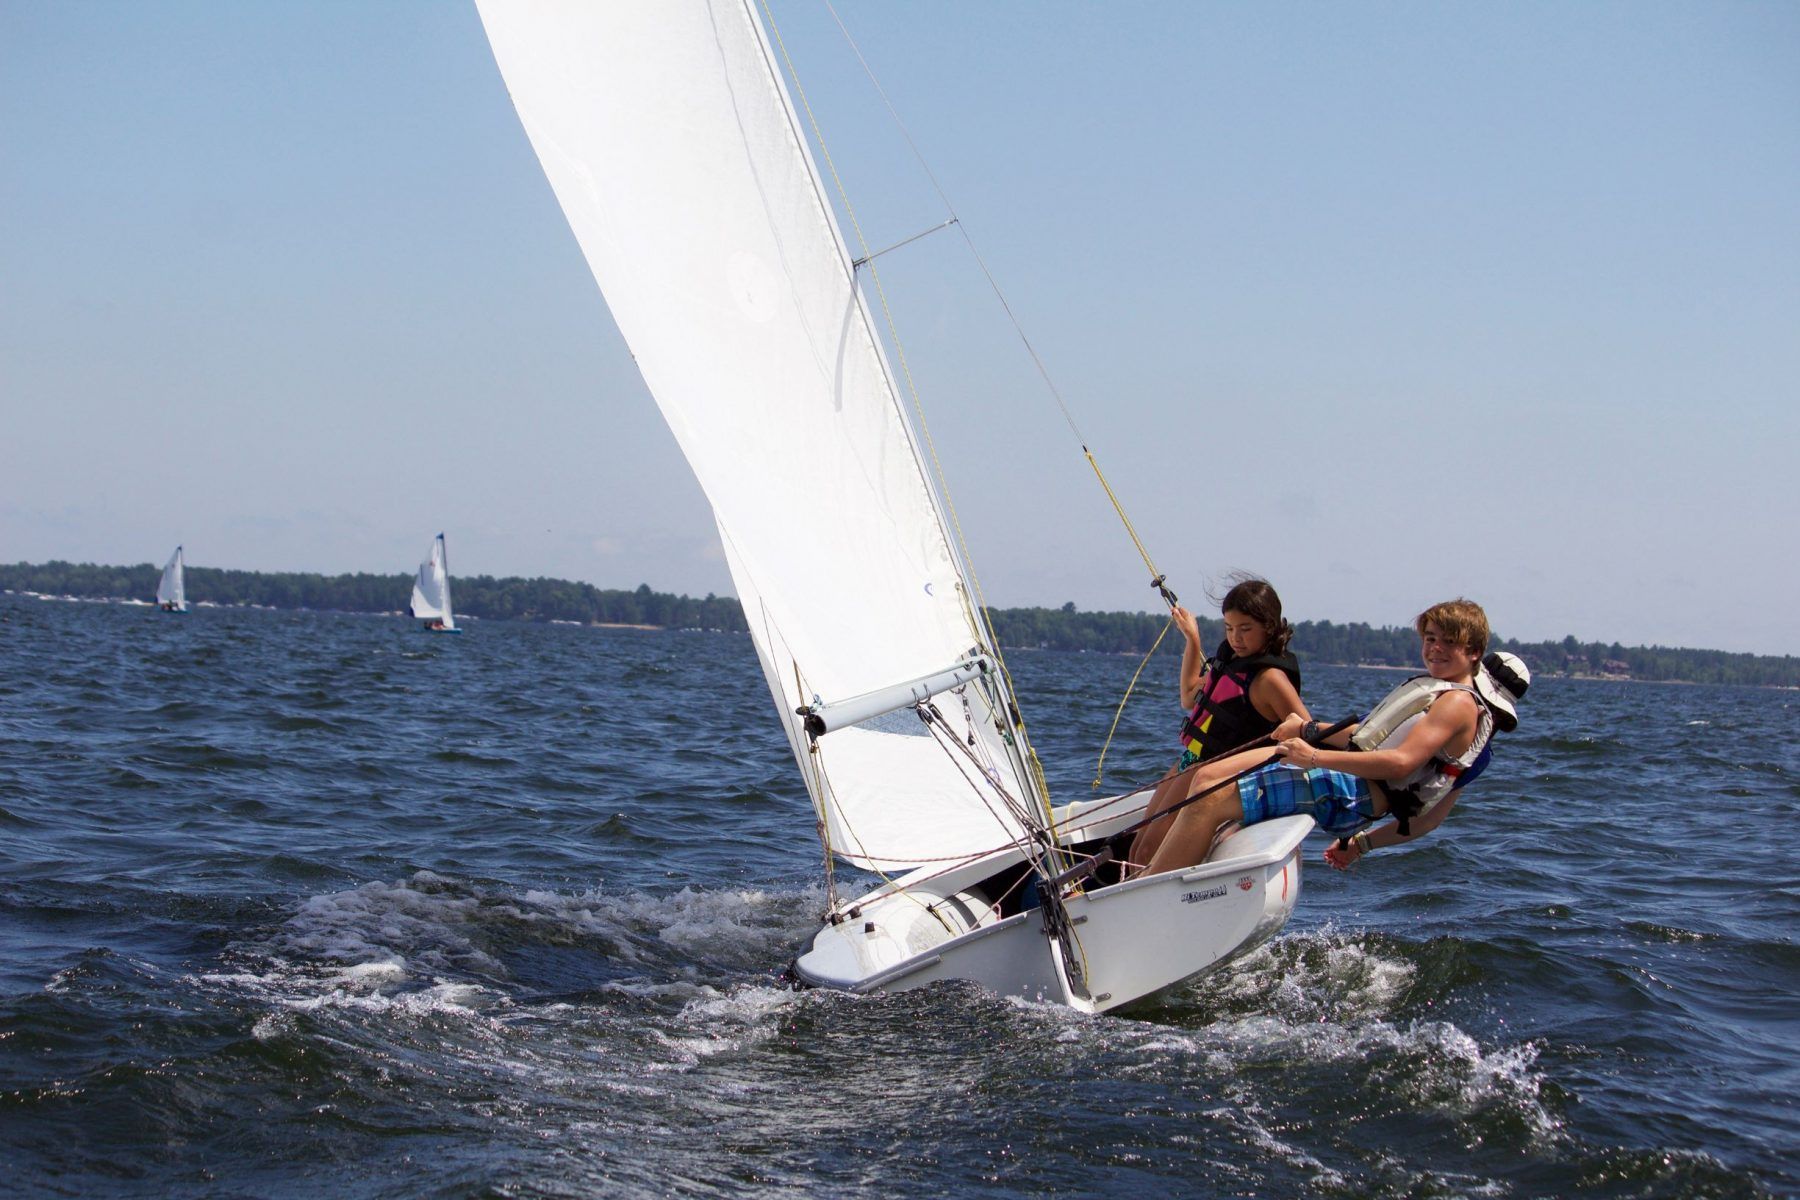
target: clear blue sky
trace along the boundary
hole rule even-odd
[[[1460,592],[1484,601],[1501,633],[1800,653],[1800,6],[1773,4],[857,4],[840,8],[1031,335],[1159,565],[1194,606],[1227,569],[1253,569],[1276,582],[1293,617],[1400,624],[1426,603]],[[696,593],[731,590],[704,502],[639,381],[511,109],[472,7],[458,4],[7,3],[0,21],[0,561],[160,562],[180,540],[193,564],[261,569],[408,572],[442,528],[457,573],[544,575]],[[982,585],[991,603],[1152,608],[1143,567],[953,232],[882,260]],[[944,212],[821,7],[784,0],[775,9],[872,242],[884,246],[938,222]]]

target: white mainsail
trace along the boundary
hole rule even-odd
[[[434,540],[427,559],[421,563],[414,584],[410,607],[411,615],[419,619],[441,621],[445,630],[455,629],[444,536],[441,532]]]
[[[948,753],[908,715],[824,734],[812,754],[796,708],[877,692],[951,668],[988,643],[856,279],[855,272],[761,24],[745,0],[479,0],[480,13],[513,102],[591,269],[650,389],[708,497],[765,674],[833,852],[885,868],[999,847],[1019,837],[1023,823],[1006,798],[1028,813],[1039,803],[1025,770],[1021,735],[975,686],[937,700],[980,766]]]
[[[156,602],[161,607],[179,612],[187,612],[189,607],[185,597],[184,564],[183,546],[178,545],[165,567],[160,578],[156,594]]]

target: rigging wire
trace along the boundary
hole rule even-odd
[[[1079,994],[1087,996],[1086,981],[1091,970],[1084,946],[1064,906],[1064,897],[1054,881],[1062,874],[1064,848],[1059,845],[1057,831],[1053,827],[1033,839],[1019,838],[1014,844],[1027,864],[1043,879],[1044,886],[1039,888],[1039,909],[1046,929],[1067,952],[1072,950],[1080,962],[1066,977]],[[963,746],[936,705],[927,699],[919,704],[918,710],[929,726],[942,728],[946,740],[979,766],[973,754]],[[1022,803],[1015,801],[997,781],[988,781],[1016,819],[1025,816]],[[1030,830],[1030,824],[1021,820],[1021,829]],[[964,772],[965,780],[975,786]]]
[[[1006,824],[975,779],[957,758],[958,753],[968,760],[999,798],[1008,815],[1021,831],[1020,836],[990,850],[953,856],[897,859],[890,855],[878,856],[871,852],[839,808],[838,815],[866,869],[879,877],[889,890],[888,895],[901,896],[922,907],[948,931],[954,932],[934,906],[912,894],[912,888],[1007,848],[1017,851],[1025,862],[1034,862],[1034,850],[1055,848],[1052,842],[1032,837],[1033,825],[1029,809],[1000,783],[992,763],[983,761],[988,751],[985,743],[976,743],[982,758],[964,743],[936,705],[924,700],[914,706],[935,744],[946,753],[954,767],[999,826]],[[910,885],[882,870],[877,861],[948,862],[952,865]],[[817,781],[819,802],[822,806],[836,794],[825,765],[822,739],[809,739],[808,759]],[[819,823],[827,857],[827,873],[830,880],[832,847],[829,836],[829,821],[821,807]],[[836,913],[838,904],[834,889],[828,896],[828,913]],[[795,663],[797,685],[802,686]],[[972,731],[974,720],[966,714]]]
[[[925,156],[831,0],[824,0],[826,7],[851,50],[945,209],[950,215],[945,224],[954,224],[1062,414],[1095,476],[1124,527],[1151,578],[1151,586],[1157,590],[1165,604],[1172,609],[1178,604],[1178,597],[1166,584],[1166,576],[1157,567],[1130,517],[1099,463],[1042,358],[1018,319],[1004,292]],[[1098,789],[1101,783],[1104,761],[1122,714],[1134,691],[1137,679],[1168,631],[1166,625],[1138,668],[1120,701],[1107,736],[1097,760],[1093,788]],[[1040,760],[1027,742],[1036,785],[1041,789],[1048,822],[1054,831],[1054,810],[1049,801],[1048,785]],[[1008,666],[1000,652],[995,638],[995,656],[1009,689],[1016,694]],[[964,554],[983,609],[987,607],[965,543]],[[940,488],[949,504],[948,488],[933,446],[933,464],[938,473]],[[923,428],[924,418],[915,388],[913,399]],[[958,521],[957,536],[962,541],[962,531]],[[823,139],[814,121],[815,136]],[[890,333],[897,340],[890,318]],[[945,227],[940,224],[929,233]],[[907,382],[911,386],[910,369]],[[887,302],[883,294],[884,311]]]
[[[999,797],[1008,814],[1024,829],[1031,829],[1031,814],[1022,801],[1016,799],[995,779],[984,770],[982,764],[963,743],[936,705],[928,700],[917,705],[917,711],[932,732],[934,739],[946,753],[992,816],[999,819],[983,792],[951,752],[952,748],[973,764]]]
[[[809,791],[814,799],[816,831],[823,849],[827,913],[834,913],[838,906],[833,849],[826,803],[828,782],[818,755],[817,742],[809,742],[803,766],[811,777]],[[796,695],[807,695],[798,660],[790,658],[795,680]],[[758,604],[763,610],[765,629],[765,643],[774,646],[768,627],[766,606]]]
[[[879,867],[879,861],[896,861],[890,856],[875,856],[846,821],[845,827],[863,861],[861,865],[881,879],[888,891],[878,899],[897,896],[921,907],[949,933],[956,933],[937,909],[914,894],[913,889],[1003,850],[1012,849],[1027,863],[1034,862],[1034,851],[1042,847],[1030,834],[1032,826],[1027,808],[995,780],[990,770],[964,744],[936,706],[924,701],[914,706],[932,738],[999,825],[1006,825],[983,791],[951,750],[953,746],[982,774],[1022,832],[1019,836],[991,849],[972,854],[900,860],[912,862],[949,862],[947,866],[909,885]],[[809,746],[809,758],[814,760],[821,796],[834,795],[821,753],[821,739],[812,739]],[[837,900],[833,893],[827,912],[837,914]],[[829,873],[831,849],[828,836],[824,834]],[[820,825],[828,829],[829,822],[821,816]]]
[[[999,825],[1006,825],[981,785],[970,772],[969,765],[978,772],[1021,832],[1018,836],[998,846],[971,854],[904,860],[918,863],[941,862],[950,864],[909,884],[894,877],[876,864],[882,860],[869,851],[852,829],[846,826],[865,868],[880,878],[888,891],[876,899],[899,897],[923,908],[949,932],[955,933],[937,908],[914,895],[914,889],[1004,850],[1012,850],[1048,882],[1052,873],[1040,865],[1041,856],[1059,851],[1070,858],[1090,859],[1094,856],[1074,853],[1071,848],[1057,846],[1049,833],[1034,834],[1028,807],[995,779],[991,771],[966,744],[936,705],[924,700],[914,706],[935,744],[946,753],[952,765]],[[819,739],[809,746],[823,795],[832,794]],[[1078,935],[1065,923],[1064,932],[1082,962],[1080,968],[1084,976],[1089,967],[1085,949]],[[1127,798],[1119,796],[1089,811],[1098,812]],[[1047,906],[1060,903],[1060,895],[1046,895],[1041,902]],[[1023,883],[1022,879],[998,899],[1002,900]],[[834,899],[829,911],[835,915],[837,907]]]
[[[823,1],[839,29],[950,217],[949,223],[955,225],[1054,400],[1152,577],[1152,586],[1158,589],[1171,608],[1177,602],[1175,596],[1164,584],[1165,577],[1156,567],[1124,508],[1106,477],[1059,389],[957,211],[899,113],[831,1]]]
[[[973,602],[962,589],[958,589],[972,634],[991,649],[1005,683],[1005,714],[1022,734],[1026,726],[1013,699],[1017,692],[997,639],[986,617],[988,606],[935,443],[885,289],[860,222],[778,26],[767,0],[759,0],[764,16],[831,177],[862,252],[861,257],[880,303],[889,335],[935,474],[937,488],[951,521],[957,546],[976,594]],[[1029,771],[1027,782],[1033,785],[1045,825],[1054,829],[1054,815],[1046,775],[1027,736],[1023,743]]]

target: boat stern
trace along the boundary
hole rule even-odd
[[[1276,933],[1291,915],[1300,892],[1300,846],[1313,825],[1310,818],[1292,816],[1240,829],[1221,841],[1210,859],[1197,867],[1136,879],[1070,898],[1067,905],[1082,958],[1088,988],[1096,1008],[1102,1011],[1141,999],[1208,972],[1249,951]]]

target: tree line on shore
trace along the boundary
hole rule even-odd
[[[1571,635],[1559,641],[1527,642],[1496,635],[1491,649],[1502,649],[1521,655],[1537,674],[1654,681],[1800,687],[1800,656],[1768,656],[1700,649],[1624,646],[1617,642],[1582,642]],[[1145,654],[1170,622],[1164,614],[1079,611],[1071,602],[1058,609],[1036,608],[994,610],[990,613],[1001,646]],[[1326,620],[1296,623],[1291,648],[1300,662],[1411,668],[1418,666],[1418,637],[1412,627],[1373,627],[1365,623],[1336,624]],[[1223,641],[1223,623],[1217,618],[1198,617],[1203,641],[1209,653]],[[1183,643],[1178,632],[1169,627],[1158,654],[1179,655]]]
[[[634,625],[743,632],[747,627],[737,599],[710,595],[700,598],[656,592],[646,584],[631,590],[605,589],[562,579],[477,576],[457,576],[453,591],[457,614],[476,618]],[[1521,655],[1539,674],[1767,686],[1800,686],[1800,657],[1579,641],[1571,635],[1561,640],[1531,643],[1496,638],[1496,646]],[[188,566],[186,591],[190,601],[226,605],[375,613],[403,612],[413,583],[411,575],[268,573]],[[1071,602],[1055,608],[990,609],[992,623],[1003,648],[1146,654],[1169,623],[1165,614],[1081,611]],[[44,564],[0,564],[0,590],[92,598],[148,598],[154,594],[161,569],[151,564],[123,567],[52,562]],[[1297,625],[1292,648],[1303,662],[1402,667],[1417,665],[1417,639],[1412,629],[1308,620]],[[1223,639],[1221,622],[1201,617],[1202,635],[1209,650]],[[1158,649],[1159,656],[1180,654],[1181,638],[1170,629]]]
[[[611,590],[558,579],[457,575],[452,582],[452,599],[457,617],[538,621],[562,620],[585,624],[617,624],[734,631],[747,630],[737,599],[710,595],[700,599],[655,592],[644,584],[633,590]],[[191,603],[368,613],[403,613],[410,597],[414,576],[359,573],[330,576],[312,573],[240,571],[187,565],[184,576],[186,596]],[[148,598],[154,595],[162,568],[148,564],[126,567],[57,563],[0,565],[0,589],[87,598]]]

